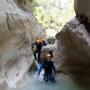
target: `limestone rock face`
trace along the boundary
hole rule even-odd
[[[71,77],[78,82],[78,81],[86,83],[86,82],[90,81],[90,77],[89,79],[90,73],[90,32],[89,34],[84,25],[85,24],[80,23],[78,19],[76,18],[72,19],[69,23],[67,23],[61,31],[62,32],[59,32],[56,36],[56,37],[58,41],[57,54],[56,61],[62,66],[58,69],[62,69],[62,71],[63,71],[73,76]]]
[[[59,32],[56,36],[57,40],[58,44],[57,42],[58,45],[56,53],[57,54],[56,58],[56,62],[60,64],[59,70],[61,70],[65,73],[69,74],[74,81],[78,84],[83,86],[87,86],[88,85],[89,87],[90,81],[90,76],[89,78],[90,74],[90,7],[89,3],[90,1],[88,0],[74,0],[74,5],[76,13],[76,17],[74,18],[65,25],[61,31],[62,32]]]
[[[74,0],[74,5],[77,16],[79,13],[79,15],[83,15],[87,17],[89,22],[90,22],[90,0]]]
[[[4,81],[11,87],[15,85],[18,80],[20,80],[30,67],[33,61],[32,59],[31,44],[34,39],[38,36],[45,38],[45,33],[43,29],[38,23],[35,18],[30,12],[29,5],[28,7],[27,2],[30,0],[0,0],[0,83],[2,83]]]

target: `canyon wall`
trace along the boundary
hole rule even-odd
[[[37,37],[45,38],[45,32],[44,30],[39,24],[33,15],[31,9],[29,0],[0,0],[0,83],[5,82],[10,86],[8,87],[14,87],[15,85],[23,76],[28,70],[32,64],[33,62],[33,57],[31,49],[31,44],[35,39]]]

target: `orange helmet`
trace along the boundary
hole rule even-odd
[[[48,53],[46,56],[47,57],[52,57],[51,54]]]
[[[42,42],[42,39],[39,37],[37,37],[36,40],[36,42]]]

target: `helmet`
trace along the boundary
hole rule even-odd
[[[47,57],[51,57],[51,54],[48,53],[46,56]]]

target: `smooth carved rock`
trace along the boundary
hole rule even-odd
[[[74,0],[74,7],[77,15],[83,15],[87,17],[89,22],[90,22],[90,0]]]
[[[21,6],[22,3],[30,1],[28,0],[24,0],[24,2],[17,0],[0,0],[0,82],[1,84],[4,80],[9,86],[10,87],[14,87],[16,83],[20,80],[30,67],[32,65],[33,61],[33,55],[31,49],[31,44],[34,39],[38,36],[42,37],[40,38],[45,38],[45,33],[43,29],[38,23],[35,18],[28,9],[30,8],[24,8],[27,10],[24,10]],[[23,6],[29,6],[27,4]]]
[[[74,0],[74,6],[76,13],[76,17],[74,18],[66,24],[63,28],[56,36],[58,44],[57,50],[56,52],[57,56],[54,58],[56,58],[56,62],[59,63],[60,66],[59,69],[60,70],[64,73],[70,75],[71,77],[75,82],[75,83],[80,85],[86,88],[88,85],[89,87],[90,81],[90,76],[89,78],[90,74],[90,7],[89,3],[90,1],[88,0]]]
[[[58,45],[56,55],[57,53],[56,62],[59,63],[61,65],[59,69],[63,72],[69,74],[71,77],[72,75],[73,80],[74,80],[78,83],[80,84],[83,83],[87,85],[88,85],[87,82],[89,82],[90,84],[90,77],[89,79],[90,73],[90,35],[83,24],[81,23],[80,22],[77,18],[72,19],[69,23],[67,23],[61,31],[62,32],[59,32],[56,36],[56,37],[58,41]]]

